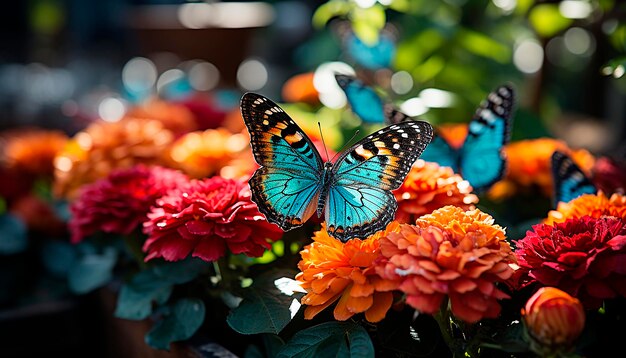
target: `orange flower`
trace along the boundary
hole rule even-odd
[[[68,140],[67,135],[61,131],[38,129],[30,129],[23,131],[14,131],[5,133],[0,140],[3,152],[3,161],[7,168],[35,175],[51,176],[54,170],[53,161],[57,153],[61,151]]]
[[[562,202],[558,203],[557,209],[549,212],[547,218],[543,221],[547,224],[551,224],[565,221],[571,218],[577,218],[588,215],[594,218],[599,218],[603,216],[614,216],[626,222],[626,196],[616,193],[609,198],[601,191],[596,194],[585,194],[566,203]]]
[[[447,124],[442,124],[437,127],[438,134],[442,136],[449,145],[453,148],[457,149],[462,147],[467,136],[468,132],[468,124],[464,123],[458,124],[449,123]]]
[[[223,128],[192,132],[184,135],[173,144],[170,153],[171,160],[176,164],[172,166],[178,167],[192,178],[201,178],[219,174],[225,178],[248,178],[257,166],[253,159],[249,143],[249,137],[247,132],[233,133]]]
[[[395,282],[398,288],[406,294],[406,302],[421,312],[432,314],[438,311],[447,295],[450,300],[451,312],[458,318],[466,322],[473,323],[485,318],[496,318],[501,310],[497,300],[509,297],[496,287],[496,283],[506,281],[512,276],[515,259],[510,246],[506,241],[504,229],[494,223],[493,218],[477,209],[469,211],[453,206],[447,206],[419,218],[415,225],[402,224],[399,231],[387,234],[380,238],[380,246],[383,257],[379,262],[377,271],[382,277]]]
[[[528,300],[521,312],[523,320],[532,340],[531,348],[542,356],[553,356],[559,350],[567,350],[581,333],[585,325],[585,315],[583,307],[580,301],[565,292],[553,287],[542,287]]]
[[[127,114],[128,117],[133,117],[143,119],[152,119],[160,121],[163,125],[163,127],[171,131],[176,135],[180,135],[197,129],[197,125],[193,114],[185,105],[165,101],[157,99],[153,99],[145,102],[138,106],[131,108]]]
[[[450,167],[442,167],[435,163],[417,160],[411,169],[402,186],[394,192],[399,207],[396,213],[396,220],[405,223],[412,223],[420,216],[447,205],[454,205],[470,211],[478,201],[478,197],[472,193],[472,186],[459,175],[454,173]]]
[[[81,186],[107,176],[113,169],[122,168],[130,168],[136,164],[159,165],[165,161],[164,156],[173,139],[172,132],[164,128],[160,121],[131,118],[126,118],[118,122],[113,123],[103,122],[96,122],[74,136],[57,156],[54,161],[55,169],[55,176],[54,191],[55,195],[72,199],[76,194],[76,190]]]
[[[286,81],[282,89],[282,97],[287,102],[303,102],[311,104],[319,104],[319,94],[313,84],[314,73],[303,73],[303,74],[299,74],[292,77]]]
[[[308,306],[305,311],[305,318],[310,319],[335,302],[339,301],[334,310],[334,318],[343,322],[355,314],[365,312],[365,318],[371,322],[378,322],[384,318],[393,301],[392,285],[387,281],[382,279],[376,274],[374,262],[380,255],[379,240],[381,236],[398,228],[398,224],[393,222],[388,225],[386,230],[373,235],[364,240],[354,239],[344,243],[329,236],[324,226],[313,237],[313,243],[305,247],[301,252],[302,259],[297,266],[301,271],[295,278],[308,293],[302,298],[301,302]]]
[[[585,149],[575,150],[570,149],[564,141],[548,138],[538,138],[540,139],[524,140],[511,143],[504,148],[507,159],[507,171],[505,179],[495,184],[488,194],[491,199],[498,200],[514,195],[519,191],[527,191],[537,186],[546,197],[552,197],[553,185],[551,167],[551,157],[554,151],[558,150],[570,156],[573,161],[589,176],[594,165],[595,157]]]

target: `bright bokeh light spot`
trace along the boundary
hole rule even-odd
[[[109,122],[116,122],[122,119],[126,111],[126,108],[124,104],[121,100],[117,98],[110,97],[102,100],[98,107],[98,114],[104,121]]]
[[[518,69],[523,72],[529,74],[535,73],[541,69],[543,61],[544,52],[540,44],[534,40],[528,39],[521,42],[515,49],[513,57],[513,62]]]
[[[179,69],[170,69],[159,76],[156,86],[157,87],[157,91],[161,91],[164,87],[177,81],[183,78],[185,75],[183,71]]]
[[[572,53],[578,55],[588,54],[594,50],[595,44],[594,40],[591,34],[586,30],[579,27],[575,27],[566,31],[564,35],[564,43],[566,48]]]
[[[198,29],[207,27],[211,23],[212,11],[212,7],[210,4],[202,3],[187,3],[181,5],[178,9],[178,18],[181,24],[185,27],[191,29]]]
[[[412,76],[408,72],[404,71],[400,71],[395,73],[391,77],[390,86],[393,91],[398,94],[406,94],[412,89],[414,84]]]
[[[618,65],[613,72],[613,77],[615,78],[619,78],[623,77],[626,71],[625,72],[625,67],[622,65]]]
[[[559,10],[564,17],[572,19],[582,19],[588,17],[591,13],[593,9],[591,4],[587,1],[581,0],[563,0],[559,5]]]
[[[155,64],[147,58],[139,57],[135,57],[127,62],[124,67],[122,73],[122,80],[125,87],[132,92],[143,92],[148,90],[154,86],[157,78],[157,70]]]
[[[274,10],[271,5],[261,2],[221,2],[211,5],[216,8],[217,14],[213,20],[212,25],[216,27],[228,28],[264,27],[272,23],[276,17]]]
[[[501,9],[505,12],[510,12],[515,9],[515,8],[517,4],[517,0],[492,0],[495,6],[496,6]]]
[[[216,66],[208,62],[203,61],[199,61],[192,65],[188,71],[189,81],[191,85],[195,90],[202,91],[206,91],[210,90],[214,88],[218,85],[220,79],[220,75],[219,71]]]
[[[449,107],[453,105],[455,101],[455,97],[453,93],[446,91],[434,88],[428,88],[420,91],[419,97],[426,106],[430,108],[445,108]]]
[[[429,108],[428,107],[421,98],[411,98],[406,101],[400,105],[400,110],[407,115],[411,117],[418,116],[427,112]]]
[[[394,1],[392,0],[378,0],[378,2],[382,5],[386,5],[384,6],[392,5],[390,4]]]
[[[354,0],[357,5],[358,6],[362,8],[369,8],[376,4],[377,0]]]
[[[69,157],[63,156],[57,156],[54,160],[54,165],[57,170],[64,172],[68,172],[72,169],[73,165],[72,161]]]
[[[240,86],[247,90],[252,90],[250,91],[258,90],[264,87],[268,80],[268,72],[264,64],[258,60],[254,59],[247,59],[241,63],[237,71],[237,80]]]
[[[314,73],[313,82],[314,87],[318,91],[320,101],[327,107],[336,109],[344,107],[347,103],[347,99],[344,93],[337,83],[335,78],[335,74],[343,74],[355,76],[355,72],[353,68],[347,64],[342,62],[329,62],[320,65]]]

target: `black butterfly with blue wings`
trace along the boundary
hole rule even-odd
[[[432,140],[433,130],[430,124],[420,121],[405,121],[379,130],[359,141],[341,153],[335,163],[329,161],[324,163],[312,142],[294,121],[276,104],[264,96],[253,93],[246,93],[241,100],[242,117],[251,136],[251,145],[255,159],[260,166],[249,181],[253,200],[269,221],[276,224],[286,231],[301,226],[316,212],[319,218],[323,213],[329,235],[345,242],[352,238],[364,238],[384,228],[395,216],[397,203],[391,191],[398,188],[402,184],[412,165]]]
[[[553,206],[556,207],[559,202],[568,202],[584,194],[593,194],[597,193],[597,188],[581,169],[577,166],[571,158],[563,152],[556,151],[552,154],[551,161],[551,165],[554,190],[554,198]]]

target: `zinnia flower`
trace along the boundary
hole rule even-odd
[[[572,219],[552,225],[540,224],[533,226],[532,230],[527,232],[525,237],[517,242],[516,255],[518,259],[519,269],[515,274],[521,276],[520,282],[522,286],[534,283],[558,288],[581,300],[586,308],[598,308],[604,299],[620,296],[626,297],[626,270],[623,263],[626,259],[626,227],[624,221],[610,217],[594,218],[585,216],[577,219]]]
[[[67,135],[61,131],[38,129],[29,129],[22,131],[15,131],[5,132],[0,141],[0,145],[2,149],[2,160],[7,168],[23,173],[46,176],[52,176],[54,170],[53,163],[54,158],[63,148],[68,140]]]
[[[112,170],[120,168],[129,168],[137,164],[160,165],[164,163],[164,155],[173,139],[172,132],[164,128],[160,121],[152,120],[125,118],[118,122],[96,122],[74,136],[67,144],[63,151],[54,159],[55,171],[54,193],[58,196],[73,199],[78,188],[83,185],[107,176]]]
[[[186,185],[171,191],[165,196],[159,199],[148,215],[150,220],[144,223],[144,232],[149,236],[142,249],[147,253],[145,260],[161,257],[169,261],[182,260],[191,253],[193,257],[198,257],[206,261],[214,261],[225,255],[227,246],[232,253],[238,254],[242,253],[250,257],[261,257],[265,250],[271,247],[270,241],[278,240],[282,235],[282,230],[275,225],[268,222],[252,201],[249,186],[245,182],[217,177],[209,179],[191,181]]]
[[[233,133],[225,129],[211,129],[200,132],[192,132],[184,135],[173,144],[169,155],[175,164],[173,166],[181,169],[192,178],[200,178],[218,175],[227,178],[249,178],[258,166],[254,161],[249,143],[250,139],[247,133]]]
[[[381,252],[384,258],[380,260],[377,272],[384,278],[395,281],[399,289],[406,294],[406,302],[421,312],[432,314],[439,310],[445,298],[449,298],[452,313],[459,319],[472,324],[484,318],[494,318],[498,316],[501,309],[497,301],[509,296],[496,287],[496,283],[503,282],[512,276],[513,270],[510,265],[516,262],[509,244],[505,240],[505,232],[499,225],[495,225],[493,218],[477,209],[468,211],[452,206],[446,206],[418,219],[415,225],[401,224],[399,232],[391,232],[380,239]]]
[[[450,167],[441,167],[436,163],[426,162],[418,159],[414,164],[401,187],[393,192],[399,205],[396,215],[396,220],[405,223],[412,223],[420,216],[447,205],[454,205],[465,210],[471,210],[478,201],[478,197],[472,193],[472,186],[459,175],[454,173]]]
[[[523,140],[510,143],[504,148],[507,160],[507,171],[504,179],[496,183],[488,193],[489,197],[494,200],[500,200],[514,195],[518,192],[528,192],[537,187],[545,197],[552,197],[553,185],[551,166],[551,155],[557,150],[571,157],[574,162],[589,176],[596,159],[585,149],[573,150],[563,141],[550,138],[538,138],[540,139]]]
[[[567,203],[561,202],[557,205],[557,210],[550,211],[545,221],[546,224],[551,224],[555,222],[562,222],[570,218],[578,218],[584,216],[589,216],[597,218],[604,216],[613,216],[621,219],[626,222],[626,196],[619,194],[614,194],[609,198],[601,191],[596,194],[586,194],[574,199]]]
[[[553,287],[542,287],[528,300],[521,313],[525,326],[532,340],[531,349],[542,356],[553,356],[560,351],[567,351],[583,331],[585,324],[585,312],[580,301],[561,290]]]
[[[78,199],[71,204],[70,209],[72,216],[69,223],[72,242],[77,243],[85,237],[100,231],[107,233],[129,234],[142,223],[148,220],[147,215],[155,201],[170,190],[185,185],[189,179],[183,174],[175,170],[159,167],[149,167],[142,165],[127,169],[121,169],[114,171],[107,177],[82,187]]]
[[[312,244],[306,246],[301,252],[302,259],[297,266],[301,271],[295,278],[308,293],[300,301],[307,306],[304,313],[306,319],[311,319],[321,311],[336,302],[334,313],[335,319],[343,321],[358,313],[365,313],[365,318],[371,322],[378,322],[384,318],[393,301],[393,294],[391,290],[396,286],[391,283],[380,278],[376,272],[374,262],[380,255],[379,238],[384,232],[377,233],[364,240],[352,239],[345,243],[329,236],[324,225],[321,230],[315,233]],[[387,226],[387,231],[394,231],[399,225],[393,222]]]

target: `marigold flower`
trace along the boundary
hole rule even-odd
[[[548,356],[552,353],[568,350],[584,329],[585,323],[585,312],[580,301],[561,290],[553,287],[542,287],[529,299],[520,313],[532,340],[531,346],[534,351],[543,356]]]
[[[126,115],[132,118],[159,120],[162,123],[163,127],[169,130],[177,136],[189,132],[196,130],[198,128],[192,112],[184,105],[168,101],[157,99],[151,99],[131,108]]]
[[[626,196],[619,194],[614,194],[609,198],[601,191],[596,194],[585,194],[566,203],[562,202],[558,203],[557,209],[549,212],[547,217],[544,222],[550,224],[557,222],[563,222],[568,219],[573,218],[578,218],[584,216],[590,216],[596,218],[604,216],[613,216],[621,219],[626,222]]]
[[[249,143],[250,139],[247,132],[233,133],[225,129],[211,129],[200,132],[193,132],[186,134],[177,140],[172,146],[170,155],[175,167],[179,168],[193,178],[200,178],[212,176],[217,174],[226,178],[249,178],[257,167],[254,161]]]
[[[387,227],[386,231],[379,232],[364,240],[352,239],[345,243],[329,236],[324,226],[314,234],[312,244],[306,246],[300,253],[302,258],[298,265],[301,271],[295,278],[308,293],[300,301],[307,306],[304,313],[306,319],[311,319],[321,311],[334,303],[338,302],[334,310],[335,319],[343,321],[358,313],[365,313],[365,318],[371,322],[377,322],[383,319],[393,302],[393,294],[391,290],[395,288],[394,284],[379,277],[375,269],[375,261],[380,255],[379,238],[387,232],[395,231],[398,227],[398,223],[392,222]]]
[[[161,257],[168,261],[182,260],[191,253],[193,257],[198,257],[206,261],[215,261],[226,254],[226,246],[234,254],[242,253],[250,257],[261,257],[265,250],[271,248],[271,242],[279,239],[282,235],[282,230],[275,225],[268,222],[251,200],[251,193],[247,183],[236,180],[214,177],[209,179],[191,181],[186,185],[171,191],[165,196],[157,200],[156,204],[148,215],[149,221],[144,222],[144,233],[149,236],[142,249],[147,253],[145,260]]]
[[[54,159],[55,171],[54,193],[58,196],[73,199],[78,188],[83,185],[107,176],[113,170],[119,168],[129,168],[137,164],[156,165],[162,165],[165,159],[164,154],[173,140],[173,134],[158,121],[141,119],[126,118],[114,123],[102,122],[96,122],[74,136],[67,144],[63,151]]]
[[[440,308],[444,298],[449,297],[452,312],[457,318],[472,324],[484,318],[494,318],[499,315],[501,308],[497,300],[510,297],[496,287],[496,283],[503,282],[512,276],[514,270],[510,265],[515,263],[515,257],[505,239],[505,232],[499,225],[495,225],[493,218],[477,209],[468,211],[452,206],[447,206],[419,218],[415,225],[401,224],[399,232],[391,232],[380,239],[381,252],[384,258],[380,260],[377,271],[383,278],[396,282],[398,288],[406,294],[406,303],[422,312],[432,314]]]
[[[414,164],[401,187],[393,192],[399,205],[396,215],[396,220],[405,223],[412,223],[420,216],[447,205],[454,205],[465,210],[470,210],[475,208],[474,204],[478,203],[478,197],[472,193],[472,186],[459,175],[454,173],[450,167],[441,167],[436,163],[426,162],[418,159]]]
[[[612,217],[595,218],[587,216],[551,225],[542,224],[534,225],[532,230],[528,231],[523,239],[517,241],[515,253],[518,259],[519,268],[516,274],[520,276],[519,282],[522,287],[536,282],[542,286],[556,287],[581,300],[585,308],[598,308],[604,299],[620,296],[626,297],[626,272],[621,264],[626,256],[626,226],[623,220]]]
[[[282,97],[287,102],[303,102],[311,104],[319,104],[319,94],[313,84],[314,73],[304,73],[293,76],[284,83],[282,90]]]
[[[164,195],[170,190],[185,185],[189,179],[183,174],[175,170],[159,167],[148,167],[141,164],[131,168],[115,170],[106,177],[95,182],[81,187],[78,199],[71,204],[70,209],[72,216],[69,222],[72,242],[78,243],[85,237],[99,231],[107,233],[129,234],[141,224],[148,219],[146,215],[156,200]]]
[[[53,163],[54,158],[63,148],[68,140],[68,136],[63,132],[55,130],[33,129],[27,130],[5,132],[0,140],[0,145],[2,149],[2,158],[0,158],[8,169],[37,176],[52,176],[54,170]]]
[[[530,191],[536,186],[545,197],[552,197],[553,185],[551,166],[551,155],[557,150],[567,154],[586,174],[590,174],[595,161],[594,156],[585,149],[571,150],[566,143],[560,140],[549,138],[538,138],[540,139],[523,140],[510,143],[503,149],[507,159],[507,170],[505,179],[495,184],[493,188],[487,193],[492,200],[500,200],[513,195],[520,191]]]

